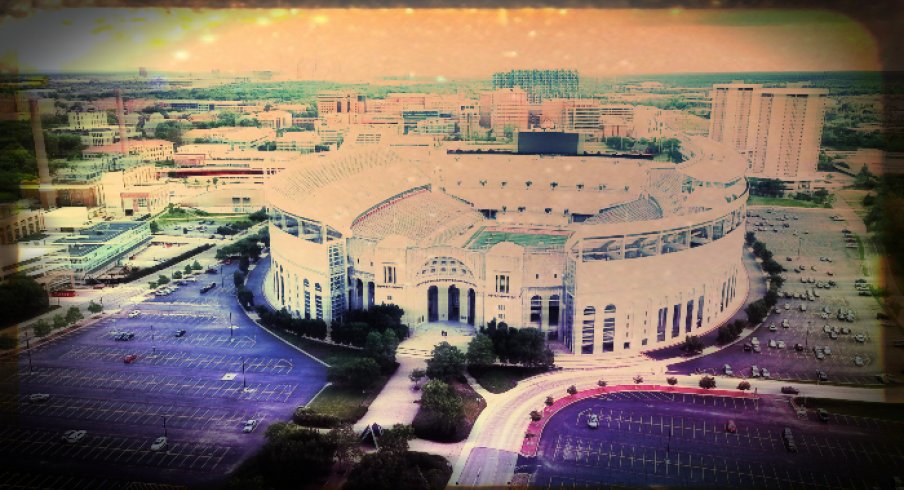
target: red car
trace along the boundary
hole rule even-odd
[[[131,354],[123,357],[123,362],[127,364],[131,364],[132,363],[137,359],[137,355],[133,354]]]
[[[729,420],[727,423],[725,428],[726,432],[731,433],[736,433],[737,429],[737,428],[733,420]]]

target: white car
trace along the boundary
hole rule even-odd
[[[776,332],[777,330],[777,328],[775,324],[773,323],[767,328],[772,332]]]
[[[153,451],[159,451],[167,447],[167,437],[162,436],[156,439],[149,448]]]
[[[751,367],[751,376],[754,377],[760,377],[761,373],[759,368],[755,365]]]
[[[48,400],[50,397],[50,395],[45,393],[36,393],[28,395],[27,399],[31,402],[42,402]]]
[[[831,355],[831,350],[829,346],[825,346],[824,348],[823,346],[822,352],[826,355]]]
[[[786,344],[783,340],[779,340],[776,342],[778,350],[779,349],[785,349],[786,345]]]
[[[774,339],[770,339],[768,343],[768,346],[771,348],[776,348],[777,346],[777,344],[775,340]]]
[[[142,313],[138,310],[132,310],[128,315],[129,318],[136,318],[140,316],[141,314]]]
[[[86,430],[66,430],[61,437],[61,441],[72,444],[80,442],[86,436],[87,432]]]
[[[258,420],[254,419],[249,419],[251,420],[247,420],[242,429],[243,433],[249,433],[253,431],[256,427],[258,424]]]
[[[863,358],[860,356],[856,356],[853,361],[856,366],[860,367],[864,366],[865,362]]]
[[[587,424],[589,428],[595,429],[599,427],[599,419],[598,415],[594,414],[590,414],[587,420]]]
[[[766,369],[765,367],[761,369],[761,376],[766,379],[770,378],[770,374],[767,368]]]

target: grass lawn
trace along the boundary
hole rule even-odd
[[[390,376],[381,376],[374,386],[364,392],[360,389],[331,385],[327,387],[309,404],[307,408],[319,414],[334,416],[342,421],[351,423],[355,422],[365,414],[367,408],[373,401],[385,385]]]
[[[798,402],[805,401],[805,406],[812,409],[821,408],[833,413],[855,416],[900,421],[904,421],[904,404],[892,403],[869,402],[833,399],[827,399],[803,397],[798,397]]]
[[[526,368],[514,366],[489,366],[487,367],[469,367],[468,371],[477,381],[483,388],[492,393],[503,393],[510,390],[516,386],[519,381],[537,375],[546,371],[541,368]]]
[[[779,198],[756,196],[751,195],[748,201],[748,205],[753,206],[777,206],[790,207],[813,208],[821,208],[822,206],[813,202],[786,198]]]

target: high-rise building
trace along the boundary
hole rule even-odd
[[[717,141],[725,143],[741,152],[747,150],[747,144],[751,107],[755,90],[762,87],[758,84],[745,84],[736,82],[729,84],[714,84],[712,92],[712,109],[710,119],[710,137]]]
[[[795,180],[811,177],[816,173],[825,112],[827,90],[810,88],[764,88],[755,90],[751,106],[747,145],[749,176]]]
[[[524,130],[528,129],[528,118],[529,112],[528,97],[526,91],[519,88],[510,88],[506,89],[499,89],[490,93],[488,97],[488,107],[490,115],[490,126],[497,135],[501,135],[503,131],[510,130]]]
[[[493,89],[509,89],[519,87],[527,93],[529,103],[538,104],[547,99],[554,98],[576,98],[579,82],[579,78],[577,70],[512,70],[508,72],[498,72],[493,74]]]

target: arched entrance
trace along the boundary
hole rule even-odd
[[[460,322],[460,290],[456,286],[452,285],[448,289],[448,320],[451,322]]]
[[[475,292],[473,288],[469,288],[468,293],[468,304],[467,323],[472,326],[475,325],[476,296]]]
[[[370,281],[367,285],[368,289],[368,293],[367,307],[368,309],[374,306],[375,298],[375,287],[374,282]]]
[[[430,286],[428,289],[428,322],[434,322],[438,321],[439,317],[438,312],[438,288],[435,286]]]
[[[355,307],[363,310],[364,304],[363,296],[364,292],[364,287],[363,283],[361,279],[356,279],[355,288]]]

